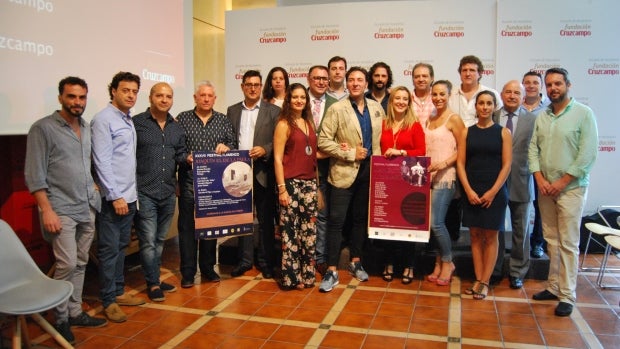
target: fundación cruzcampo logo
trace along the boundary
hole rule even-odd
[[[560,29],[559,35],[563,37],[587,37],[592,36],[590,21],[588,20],[572,20],[568,21],[562,21],[563,25]]]
[[[261,28],[262,34],[259,38],[259,43],[264,44],[281,44],[287,42],[286,32],[286,28],[267,28],[262,30]]]
[[[608,75],[612,76],[620,74],[620,64],[617,62],[593,62],[592,66],[587,69],[587,75]]]
[[[544,76],[545,73],[548,69],[553,68],[558,68],[562,66],[558,63],[535,63],[533,67],[529,69],[531,72],[535,72],[541,74],[539,75]]]
[[[313,30],[310,36],[310,41],[336,41],[340,40],[340,31],[339,27],[335,26],[331,26],[313,26],[311,29]]]
[[[500,36],[505,37],[529,37],[533,36],[532,26],[529,24],[507,24],[500,32]]]
[[[374,39],[403,39],[405,36],[403,25],[402,23],[387,23],[385,24],[379,24],[377,29],[373,35]]]
[[[465,33],[465,27],[463,21],[459,21],[455,22],[436,22],[437,26],[436,30],[433,32],[433,36],[439,38],[459,38],[464,37]]]

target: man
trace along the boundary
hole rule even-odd
[[[543,227],[543,234],[547,244],[550,266],[547,286],[545,290],[533,295],[533,300],[560,300],[554,312],[556,316],[569,316],[572,312],[576,297],[577,276],[580,234],[580,223],[586,198],[589,181],[589,173],[597,157],[598,136],[595,115],[589,107],[576,101],[568,95],[571,85],[566,69],[561,68],[550,68],[545,74],[545,82],[547,95],[551,102],[550,106],[538,115],[529,149],[529,167],[535,178],[539,191],[539,205]]]
[[[478,57],[471,55],[463,57],[460,61],[458,70],[461,80],[460,89],[454,89],[450,97],[449,102],[450,109],[457,113],[463,120],[467,128],[476,123],[475,98],[478,93],[484,90],[492,91],[496,96],[498,103],[496,110],[498,110],[502,107],[501,98],[497,91],[489,87],[480,84],[480,80],[484,69],[482,62]]]
[[[522,82],[525,88],[525,96],[523,102],[523,106],[530,112],[535,115],[537,115],[548,106],[550,102],[541,92],[542,84],[542,77],[540,73],[531,71],[529,71],[523,75]],[[533,258],[541,258],[544,253],[544,240],[542,230],[542,226],[538,204],[538,190],[535,183],[534,193],[535,191],[535,198],[533,202],[535,213],[534,223],[530,239],[531,246],[530,255]]]
[[[51,242],[55,258],[55,268],[54,279],[70,281],[73,285],[73,292],[69,299],[55,308],[56,330],[69,342],[74,344],[75,338],[69,326],[100,327],[107,323],[106,319],[95,318],[82,311],[82,293],[85,271],[89,256],[89,250],[94,236],[95,212],[100,210],[101,202],[91,174],[91,143],[90,130],[82,117],[87,101],[87,84],[83,79],[76,77],[66,77],[60,81],[58,86],[61,109],[39,120],[32,125],[28,134],[25,165],[25,177],[27,186],[34,197],[40,210],[43,232],[47,240]]]
[[[372,99],[380,103],[383,108],[385,113],[387,113],[387,108],[389,97],[389,89],[392,85],[393,81],[391,68],[385,62],[377,62],[369,69],[369,79],[370,77],[368,91],[365,95],[366,98]]]
[[[328,81],[328,67],[318,65],[310,68],[308,74],[307,78],[311,109],[315,125],[315,129],[318,136],[323,118],[326,112],[337,100],[326,93]],[[329,196],[329,186],[327,180],[327,176],[329,168],[329,159],[321,159],[317,161],[318,166],[319,190],[322,192],[325,203],[323,209],[318,212],[317,222],[316,255],[315,259],[318,272],[323,276],[327,268],[326,242]]]
[[[518,289],[523,287],[523,280],[528,272],[530,263],[529,256],[530,243],[529,236],[529,226],[531,203],[534,198],[534,187],[532,175],[529,173],[528,150],[532,135],[536,116],[526,111],[521,105],[524,93],[524,88],[516,79],[505,83],[501,93],[503,108],[493,114],[493,121],[510,130],[512,134],[512,160],[511,171],[507,181],[509,193],[509,203],[512,231],[512,246],[509,265],[509,279],[511,288]],[[505,240],[500,233],[497,263],[495,268],[501,276],[505,250]]]
[[[156,83],[151,89],[149,97],[150,107],[143,113],[136,115],[133,119],[137,136],[137,178],[138,198],[140,205],[136,214],[135,226],[139,242],[141,263],[145,276],[147,287],[147,295],[153,301],[160,302],[165,300],[164,292],[176,292],[176,286],[160,281],[160,270],[163,247],[174,213],[176,204],[177,164],[185,162],[187,155],[185,145],[185,132],[181,125],[175,122],[169,111],[173,104],[173,91],[168,83]]]
[[[124,292],[124,269],[125,249],[129,244],[132,225],[137,206],[136,169],[136,135],[130,111],[135,104],[140,85],[140,77],[129,72],[119,72],[113,78],[108,88],[111,101],[105,108],[94,116],[91,122],[93,160],[102,197],[102,208],[97,217],[98,249],[99,268],[101,288],[101,297],[106,317],[113,322],[124,322],[128,318],[118,305],[140,305],[146,303],[143,299]]]
[[[366,70],[359,67],[352,67],[346,74],[347,87],[350,97],[332,105],[325,116],[322,124],[318,142],[319,149],[330,156],[329,182],[331,186],[327,241],[328,269],[320,285],[320,292],[330,292],[339,282],[337,267],[339,260],[343,226],[350,207],[352,224],[351,239],[351,262],[348,269],[350,273],[360,281],[368,281],[368,276],[361,263],[362,250],[367,235],[368,207],[365,203],[369,200],[370,155],[381,155],[380,142],[381,126],[385,114],[380,104],[363,96],[368,84]],[[349,145],[343,148],[343,144]]]
[[[274,230],[275,208],[275,177],[273,163],[273,136],[275,125],[280,113],[280,108],[261,99],[262,76],[257,70],[248,70],[243,75],[241,87],[245,100],[228,107],[227,114],[232,123],[239,146],[239,150],[248,150],[253,162],[253,199],[259,226],[257,237],[258,241],[258,254],[257,259],[258,267],[264,278],[272,278],[275,261],[275,241]],[[254,236],[244,236],[239,238],[239,263],[231,272],[231,276],[235,277],[243,275],[247,271],[251,269],[254,263]]]
[[[181,287],[186,288],[193,287],[197,268],[197,259],[201,275],[209,281],[219,282],[220,278],[213,268],[216,262],[216,248],[217,240],[213,239],[203,240],[196,240],[195,233],[194,208],[195,208],[192,165],[193,161],[192,153],[196,151],[213,151],[218,154],[222,154],[237,148],[237,144],[232,125],[226,115],[212,109],[217,98],[215,88],[211,82],[204,81],[197,84],[194,95],[195,105],[194,109],[182,112],[177,116],[177,120],[186,132],[186,149],[189,154],[186,163],[180,165],[179,172],[179,185],[180,189],[178,226],[180,258],[180,271],[182,276]]]
[[[347,62],[345,58],[338,56],[334,56],[328,61],[329,77],[329,84],[326,93],[331,96],[337,100],[341,100],[347,98],[348,92],[345,87],[345,74],[347,70]]]
[[[415,64],[412,70],[412,79],[414,87],[412,95],[414,111],[424,129],[426,127],[426,123],[430,116],[435,114],[436,110],[432,102],[431,93],[431,89],[434,79],[434,71],[433,66],[427,63],[421,63],[423,62]]]

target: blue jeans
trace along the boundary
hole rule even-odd
[[[451,188],[440,188],[431,190],[431,229],[436,240],[439,246],[439,254],[441,257],[442,262],[452,262],[451,247],[451,238],[445,222],[447,212],[455,192],[455,186]]]
[[[160,200],[138,193],[139,209],[136,214],[135,225],[136,230],[139,241],[139,248],[141,263],[145,276],[147,287],[156,286],[160,285],[160,270],[163,245],[166,237],[174,214],[176,199],[174,194],[166,198]]]
[[[129,213],[123,216],[116,215],[112,202],[103,199],[101,211],[97,215],[96,225],[97,229],[97,236],[100,282],[100,295],[104,308],[115,302],[116,296],[121,296],[124,292],[124,270],[125,250],[129,243],[131,229],[136,209],[136,202],[128,203]]]

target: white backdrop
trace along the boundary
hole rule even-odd
[[[305,83],[309,66],[326,63],[334,55],[346,57],[349,67],[359,65],[368,68],[377,61],[384,61],[392,68],[395,85],[404,85],[411,88],[411,68],[420,60],[434,65],[436,79],[449,79],[457,87],[460,81],[457,70],[460,57],[473,54],[482,59],[485,69],[481,83],[500,89],[505,81],[521,78],[525,72],[534,69],[542,72],[552,66],[564,66],[571,74],[572,84],[571,95],[580,101],[591,106],[597,116],[600,140],[599,158],[593,172],[586,212],[592,212],[600,204],[620,204],[620,189],[613,179],[620,175],[620,163],[616,145],[620,120],[611,112],[619,84],[620,45],[615,44],[620,33],[620,23],[609,13],[620,13],[620,4],[613,0],[542,0],[477,0],[459,1],[430,0],[420,1],[369,2],[298,6],[226,12],[226,103],[230,105],[243,99],[240,84],[243,73],[250,68],[260,70],[264,77],[273,66],[283,66],[289,73],[291,82]]]

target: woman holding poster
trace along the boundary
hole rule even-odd
[[[280,210],[280,227],[282,243],[281,286],[286,289],[300,289],[313,287],[315,282],[314,253],[315,255],[317,204],[317,138],[314,128],[313,118],[309,104],[309,97],[306,88],[298,83],[293,83],[284,98],[282,111],[275,128],[273,143],[275,172]]]
[[[506,181],[511,168],[512,158],[512,140],[510,131],[493,122],[492,116],[497,104],[495,93],[488,91],[482,91],[476,95],[475,103],[477,122],[464,131],[459,140],[457,164],[458,175],[466,195],[463,205],[463,225],[470,228],[472,256],[476,281],[471,289],[465,292],[472,293],[474,299],[483,299],[487,296],[489,289],[489,282],[497,259],[498,247],[498,231],[503,229],[508,199],[508,193]]]
[[[434,82],[431,89],[431,99],[436,109],[436,114],[429,117],[425,130],[427,155],[431,158],[431,164],[428,169],[432,176],[431,191],[431,230],[439,248],[433,272],[426,277],[427,280],[441,286],[449,285],[455,268],[452,260],[450,235],[445,223],[445,217],[456,190],[456,176],[457,140],[465,128],[464,124],[461,118],[449,108],[448,102],[452,87],[451,83],[445,79]]]
[[[424,131],[413,111],[410,91],[405,86],[399,86],[391,89],[387,107],[387,117],[383,122],[380,143],[382,156],[389,158],[400,156],[425,156],[426,150]],[[393,241],[383,241],[385,253],[385,267],[382,276],[385,281],[392,281],[394,271],[394,255],[400,255],[404,257],[404,268],[402,278],[402,284],[412,283],[414,276],[413,269],[415,242]]]

